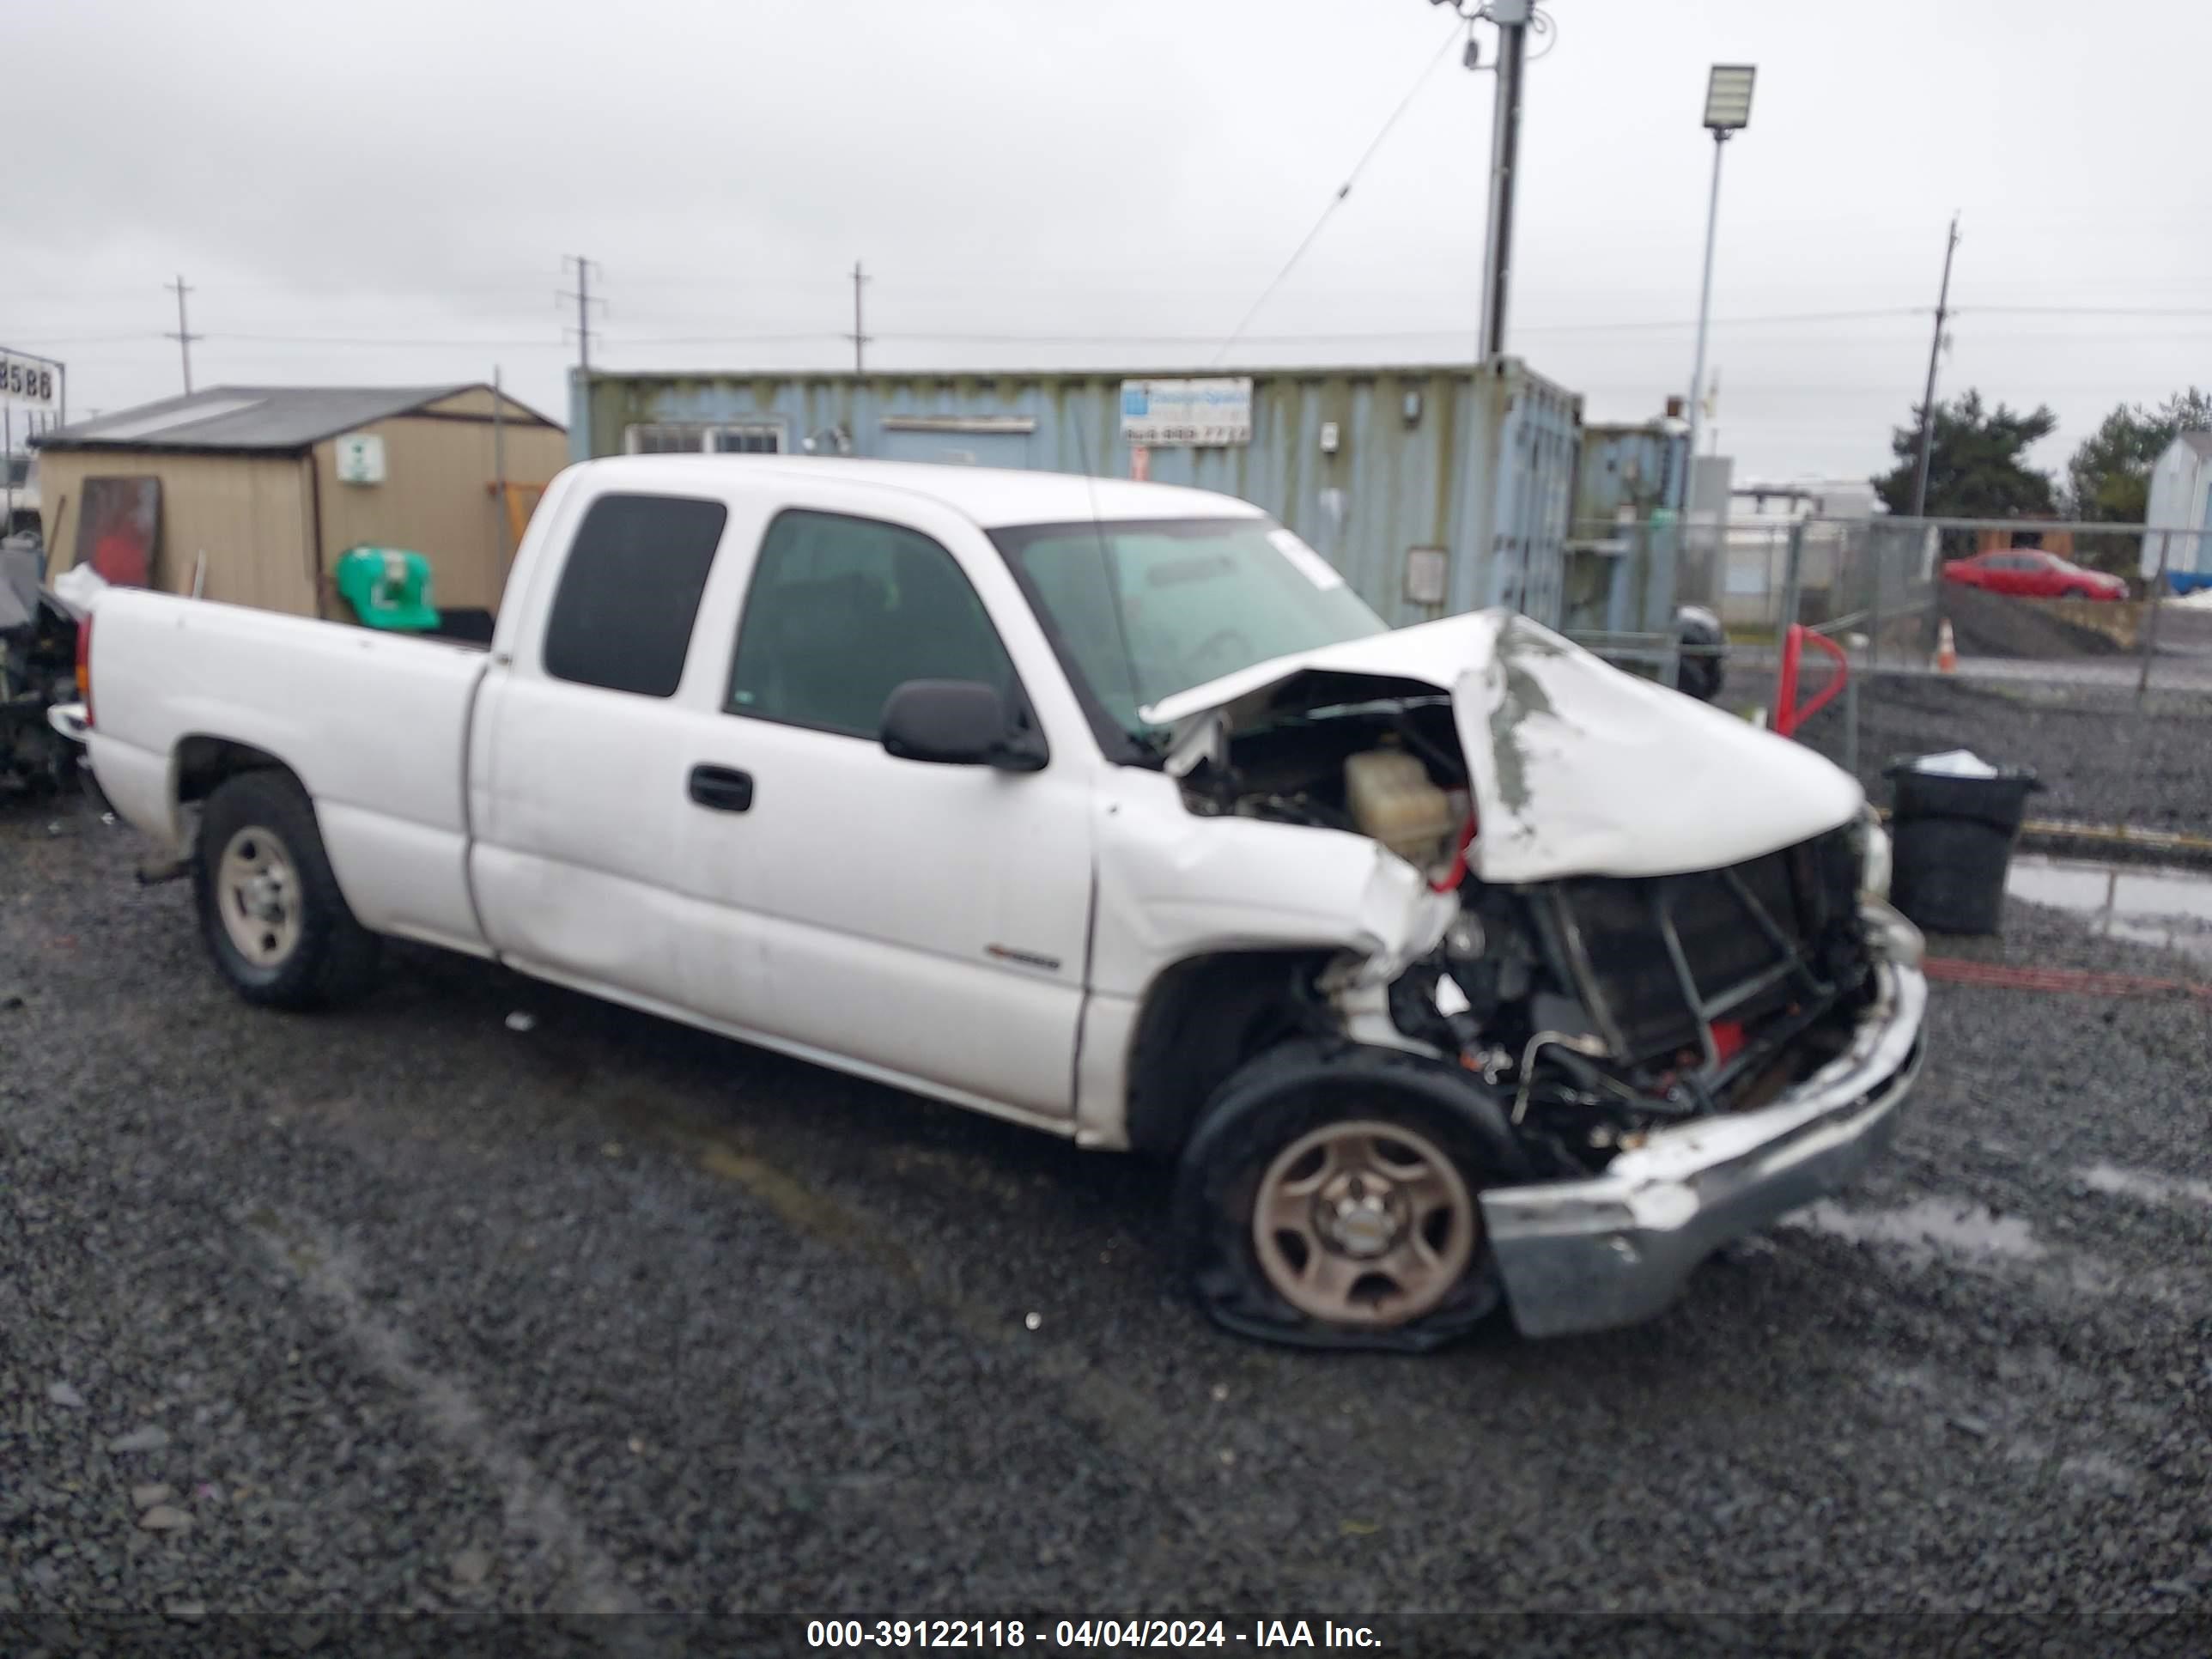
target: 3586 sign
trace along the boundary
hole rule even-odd
[[[54,365],[0,352],[0,396],[12,400],[46,404],[54,402],[57,378]]]

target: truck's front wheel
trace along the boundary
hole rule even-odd
[[[1397,1059],[1317,1053],[1298,1043],[1252,1062],[1230,1079],[1210,1105],[1185,1149],[1176,1199],[1193,1288],[1210,1316],[1238,1334],[1305,1346],[1414,1351],[1430,1349],[1472,1330],[1496,1309],[1501,1297],[1476,1195],[1497,1175],[1497,1155],[1464,1112],[1438,1101],[1434,1085]]]
[[[201,930],[219,969],[245,1000],[259,1005],[301,1010],[340,1001],[364,988],[374,969],[376,940],[353,917],[331,871],[307,796],[289,776],[270,770],[237,774],[218,786],[204,804],[193,868]]]

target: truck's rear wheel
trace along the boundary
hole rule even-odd
[[[338,1002],[364,989],[374,970],[377,943],[350,913],[328,862],[308,798],[289,776],[266,770],[242,773],[221,783],[209,798],[202,815],[193,872],[202,933],[217,967],[242,997],[262,1006],[301,1009]]]
[[[1210,1316],[1238,1334],[1304,1346],[1413,1351],[1430,1349],[1472,1330],[1498,1308],[1501,1295],[1475,1195],[1495,1174],[1496,1159],[1468,1119],[1395,1073],[1392,1060],[1322,1055],[1296,1044],[1254,1061],[1230,1079],[1206,1111],[1184,1152],[1176,1203],[1194,1290]]]

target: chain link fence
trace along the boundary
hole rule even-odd
[[[1789,724],[1774,706],[1779,657],[1793,623],[1831,641],[1849,664],[1844,691],[1796,734],[1860,775],[1877,800],[1887,797],[1881,769],[1905,754],[1967,747],[1992,761],[2035,766],[2045,781],[2038,805],[2053,819],[2136,828],[2152,839],[2199,841],[2212,855],[2212,528],[1931,518],[1743,517],[1680,522],[1663,516],[1579,526],[1568,544],[1567,631],[1595,651],[1669,684],[1695,689],[1700,659],[1721,667],[1720,703],[1766,724]],[[1722,643],[1686,642],[1676,606],[1700,606],[1719,620]],[[1833,672],[1825,652],[1804,653],[1800,702],[1819,692]]]

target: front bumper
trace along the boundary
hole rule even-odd
[[[1528,1337],[1609,1329],[1656,1316],[1674,1300],[1696,1266],[1722,1245],[1850,1184],[1890,1141],[1899,1109],[1919,1075],[1927,993],[1916,931],[1885,905],[1867,906],[1878,990],[1844,1053],[1768,1107],[1660,1130],[1593,1179],[1494,1189],[1480,1200],[1514,1323]]]

